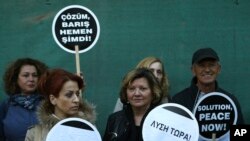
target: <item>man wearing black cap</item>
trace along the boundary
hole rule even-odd
[[[172,97],[172,102],[180,104],[184,106],[190,110],[191,111],[193,111],[199,99],[200,98],[206,94],[212,92],[219,92],[225,94],[231,98],[234,102],[237,108],[238,113],[238,117],[237,124],[243,124],[244,122],[240,106],[238,101],[235,96],[224,90],[219,87],[217,82],[216,79],[221,70],[221,66],[219,62],[219,57],[215,51],[211,48],[201,48],[196,51],[193,55],[192,60],[192,65],[191,69],[194,77],[193,76],[192,82],[190,87],[186,88]]]

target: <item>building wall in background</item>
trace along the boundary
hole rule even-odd
[[[222,87],[236,95],[241,104],[244,115],[247,123],[250,124],[250,109],[248,105],[250,97],[248,93],[250,90],[249,84],[250,74],[250,67],[248,62],[250,51],[250,13],[249,9],[250,5],[250,1],[246,0],[201,0],[191,0],[187,1],[179,0],[162,0],[152,1],[138,0],[134,1],[130,0],[126,1],[120,0],[66,0],[24,0],[20,1],[13,0],[3,1],[0,7],[0,67],[0,76],[3,76],[5,69],[9,62],[21,57],[32,57],[40,60],[46,63],[52,68],[63,68],[72,72],[76,72],[75,59],[74,55],[63,50],[56,44],[52,36],[52,21],[57,12],[67,5],[78,4],[86,7],[92,10],[98,18],[101,30],[99,39],[95,47],[87,52],[80,54],[80,63],[81,69],[86,79],[87,87],[83,97],[96,105],[98,114],[97,128],[103,133],[108,115],[112,112],[119,93],[122,78],[128,71],[135,67],[138,62],[145,57],[150,56],[157,56],[163,60],[170,79],[171,89],[171,95],[190,85],[192,74],[190,69],[192,53],[197,49],[201,47],[212,47],[217,51],[221,58],[222,70],[218,80]],[[2,79],[0,80],[1,99],[5,97]]]

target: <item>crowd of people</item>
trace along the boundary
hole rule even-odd
[[[37,60],[30,58],[20,58],[8,66],[3,77],[4,83],[4,87],[7,97],[1,101],[0,108],[0,141],[45,141],[46,137],[53,126],[60,121],[67,118],[74,117],[83,119],[95,125],[96,117],[96,111],[94,105],[81,97],[81,93],[85,91],[85,85],[84,78],[66,70],[57,68],[50,69],[46,64]],[[191,71],[193,75],[191,85],[171,97],[169,93],[170,85],[167,73],[165,69],[164,64],[159,58],[151,56],[143,59],[123,77],[122,83],[118,99],[113,112],[108,117],[104,134],[103,135],[103,141],[143,141],[142,132],[142,126],[146,117],[151,110],[160,105],[166,103],[176,103],[182,105],[193,112],[198,101],[207,94],[213,92],[220,92],[230,97],[236,106],[237,110],[237,120],[236,124],[244,124],[244,120],[239,102],[235,96],[229,92],[219,87],[217,78],[221,70],[220,58],[215,50],[211,48],[202,48],[194,51],[191,63]],[[228,135],[219,141],[228,140]],[[199,141],[204,140],[200,137]]]

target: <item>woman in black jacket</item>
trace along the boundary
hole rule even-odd
[[[131,71],[125,76],[123,80],[122,85],[120,92],[120,99],[124,105],[122,110],[117,112],[110,115],[108,119],[106,129],[103,137],[103,141],[143,141],[142,136],[142,128],[143,122],[145,118],[149,111],[159,104],[162,98],[162,90],[157,80],[150,70],[143,68],[138,68],[140,69],[135,69]]]

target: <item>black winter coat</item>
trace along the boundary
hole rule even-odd
[[[116,112],[110,115],[108,119],[105,132],[103,137],[103,141],[143,141],[142,136],[142,126],[145,118],[148,113],[152,108],[149,109],[144,116],[139,127],[135,125],[135,123],[133,117],[134,116],[130,105],[124,105],[123,108],[123,110]]]
[[[197,101],[196,98],[197,100],[198,91],[198,87],[196,86],[197,80],[195,76],[192,80],[191,86],[187,88],[186,88],[172,97],[172,101],[171,102],[180,104],[187,108],[192,112],[194,108]],[[237,108],[238,114],[238,119],[236,124],[244,124],[243,114],[242,113],[239,102],[238,101],[235,96],[224,90],[220,88],[219,87],[217,81],[216,84],[215,92],[219,92],[225,94],[231,98],[234,102]]]

